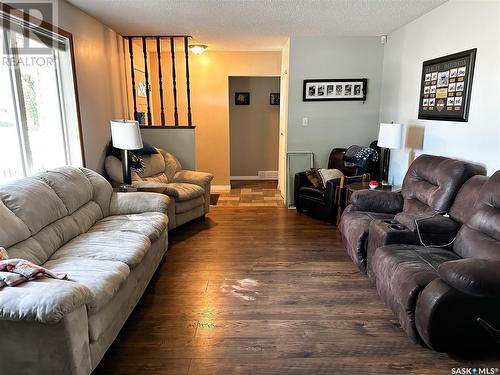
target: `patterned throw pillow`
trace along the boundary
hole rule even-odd
[[[337,179],[343,177],[344,175],[340,170],[336,169],[319,169],[318,172],[319,176],[320,176],[323,188],[326,188],[327,181],[334,179]]]
[[[317,168],[313,168],[306,170],[306,172],[305,172],[308,179],[315,188],[322,188],[323,186],[323,184]]]

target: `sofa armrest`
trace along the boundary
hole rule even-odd
[[[119,215],[134,214],[148,212],[157,212],[166,213],[170,202],[170,198],[164,194],[144,192],[116,192],[112,194],[110,206],[110,215]]]
[[[90,374],[92,370],[91,356],[90,352],[87,307],[83,305],[67,314],[58,322],[54,324],[47,324],[29,321],[14,321],[0,320],[0,342],[1,374],[53,374],[86,375]]]
[[[380,190],[360,190],[353,192],[351,199],[350,211],[360,211],[393,214],[400,213],[403,209],[403,196],[399,193]]]
[[[498,270],[500,269],[500,261],[487,260],[483,259],[475,259],[469,258],[445,262],[438,267],[438,272],[442,280],[449,285],[463,293],[479,297],[500,298],[500,274]]]
[[[401,212],[395,216],[395,220],[400,224],[404,226],[408,229],[416,233],[417,231],[417,222],[418,224],[418,230],[422,233],[431,233],[448,234],[452,237],[456,235],[460,229],[461,225],[450,218],[440,215],[431,215],[423,213]]]
[[[141,181],[134,181],[132,182],[132,186],[136,188],[166,188],[167,186],[167,184],[162,182],[152,181],[143,180]]]
[[[0,292],[0,320],[36,322],[50,324],[54,324],[60,321],[64,316],[89,303],[92,296],[91,291],[86,287],[73,281],[60,280],[44,278],[13,287],[4,286]]]
[[[482,350],[496,344],[495,338],[478,323],[478,317],[495,327],[500,327],[500,317],[498,313],[500,306],[500,298],[492,298],[478,297],[463,293],[450,285],[440,278],[436,278],[427,285],[418,297],[415,312],[415,323],[420,336],[427,346],[437,351],[444,352],[454,352],[465,353]]]
[[[187,170],[181,170],[175,174],[172,182],[179,183],[188,183],[192,184],[197,185],[205,189],[208,189],[211,182],[214,176],[209,173]]]

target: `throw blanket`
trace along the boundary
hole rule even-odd
[[[13,287],[22,283],[40,278],[46,277],[58,279],[67,279],[67,274],[58,272],[53,272],[43,267],[34,264],[26,260],[20,259],[8,259],[8,255],[4,248],[0,248],[0,288],[7,286]]]
[[[352,168],[356,168],[359,170],[365,171],[367,169],[370,158],[372,161],[377,162],[379,158],[378,152],[370,147],[364,146],[353,145],[348,148],[344,156],[344,166]]]

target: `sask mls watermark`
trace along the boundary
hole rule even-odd
[[[495,367],[457,367],[451,369],[451,374],[454,375],[492,375],[499,374],[499,368]]]
[[[30,1],[9,1],[6,7],[2,7],[2,13],[0,19],[0,23],[3,33],[3,48],[2,65],[11,66],[21,65],[24,66],[53,66],[55,62],[55,57],[54,50],[59,47],[61,43],[50,30],[57,20],[58,12],[58,3],[54,0],[34,0]]]

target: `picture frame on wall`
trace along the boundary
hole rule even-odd
[[[418,110],[418,118],[430,120],[467,122],[468,117],[474,70],[477,48],[468,50],[434,59],[423,62],[421,80]]]
[[[250,93],[248,92],[236,92],[235,95],[235,105],[250,105]]]
[[[367,89],[367,78],[361,78],[359,79],[312,79],[303,81],[303,101],[335,101],[339,100],[360,101],[366,101]]]
[[[280,105],[280,93],[270,93],[270,105]]]

